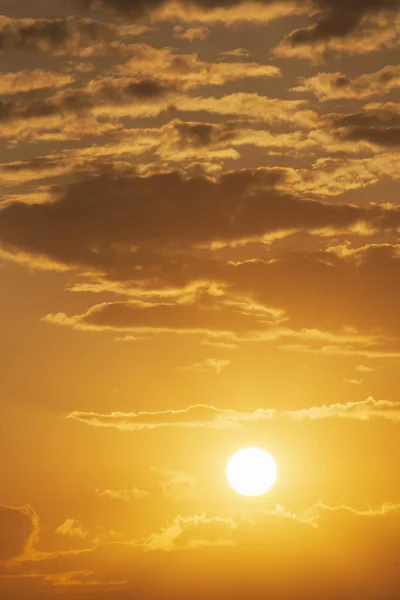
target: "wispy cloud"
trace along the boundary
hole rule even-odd
[[[185,409],[150,412],[129,413],[117,412],[108,414],[74,411],[67,414],[66,418],[81,422],[94,427],[116,428],[121,431],[135,431],[152,430],[162,428],[198,428],[229,429],[246,426],[259,422],[268,422],[272,420],[302,421],[307,420],[313,421],[332,418],[365,421],[376,419],[382,419],[396,422],[400,422],[400,403],[391,401],[379,400],[370,397],[363,401],[324,405],[295,410],[280,410],[272,408],[260,408],[251,412],[241,412],[224,409],[219,409],[211,405],[194,405]]]
[[[69,518],[64,521],[61,525],[57,527],[55,533],[67,537],[78,538],[82,539],[86,538],[90,533],[84,530],[81,522],[73,518]]]
[[[136,499],[143,499],[149,497],[149,492],[141,489],[135,486],[128,488],[127,487],[120,489],[105,489],[103,490],[97,489],[96,492],[99,497],[105,497],[114,500],[119,500],[127,502]]]

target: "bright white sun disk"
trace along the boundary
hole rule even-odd
[[[275,461],[271,455],[262,449],[250,447],[239,451],[234,454],[229,461],[226,474],[229,482],[232,488],[239,493],[246,496],[258,496],[263,494],[273,487],[276,481],[277,475],[277,466]]]

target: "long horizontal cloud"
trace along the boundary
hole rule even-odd
[[[130,280],[132,299],[121,301],[97,304],[81,315],[50,314],[45,318],[49,322],[84,330],[146,331],[150,332],[173,331],[183,333],[229,333],[230,341],[246,341],[246,339],[285,340],[285,344],[319,344],[310,347],[312,351],[343,351],[356,352],[369,356],[397,356],[400,333],[397,310],[400,299],[399,290],[393,288],[393,283],[399,276],[399,249],[397,245],[379,244],[355,248],[344,244],[313,253],[281,253],[277,259],[268,261],[258,259],[227,263],[194,261],[189,269],[190,281],[198,281],[198,287],[189,294],[187,288],[175,289],[173,283],[188,284],[180,272],[164,260],[164,281],[159,283],[166,291],[152,289],[149,281],[146,299],[146,287],[137,288]],[[96,284],[81,287],[82,291],[112,291],[124,295],[124,288],[104,281],[97,290]],[[354,335],[343,335],[343,325],[355,328]],[[310,331],[321,332],[313,340]]]
[[[296,58],[303,59],[316,64],[324,62],[331,55],[358,55],[385,50],[393,50],[399,46],[400,15],[397,11],[397,15],[386,15],[366,16],[358,22],[352,32],[341,36],[323,37],[314,38],[313,35],[308,35],[307,30],[298,30],[278,44],[274,50],[274,55],[279,58]]]
[[[186,517],[177,516],[172,523],[168,524],[158,533],[151,535],[144,543],[147,550],[158,550],[171,551],[193,547],[222,546],[237,545],[241,539],[241,535],[246,525],[239,519],[228,517],[208,517],[205,513]],[[297,526],[301,525],[324,529],[327,523],[338,518],[348,521],[365,519],[378,520],[385,517],[396,517],[400,512],[400,504],[388,503],[376,508],[361,510],[344,505],[340,506],[330,506],[322,503],[318,503],[297,514],[290,511],[279,505],[273,509],[265,510],[259,520],[263,523],[267,522],[273,527],[284,521],[297,523]]]
[[[382,0],[379,4],[374,0],[357,0],[350,6],[343,0],[314,0],[313,4],[318,10],[316,17],[316,23],[302,34],[298,33],[293,36],[296,42],[300,42],[305,38],[317,39],[321,38],[343,36],[352,31],[365,15],[385,10],[395,11],[399,7],[398,0]],[[284,0],[277,2],[273,0],[252,0],[248,2],[244,0],[212,0],[208,2],[201,0],[181,0],[180,5],[196,7],[206,12],[221,8],[227,9],[248,4],[254,11],[259,6],[267,6],[277,4],[294,3]],[[136,0],[100,0],[100,6],[139,16],[143,16],[152,12],[167,4],[169,0],[151,0],[151,2],[136,2]],[[99,3],[94,0],[81,0],[82,4],[89,7]],[[297,2],[301,5],[306,3]]]
[[[69,17],[64,19],[13,19],[0,15],[0,50],[9,50],[20,49],[33,50],[58,54],[75,53],[80,48],[99,41],[110,41],[118,35],[118,27],[86,18]]]
[[[157,255],[157,248],[162,248],[164,258],[170,247],[179,257],[179,248],[189,248],[196,244],[221,240],[232,241],[245,238],[261,238],[268,233],[284,230],[346,229],[361,223],[368,223],[371,228],[396,230],[400,223],[400,212],[396,209],[382,209],[377,206],[362,208],[350,205],[325,203],[299,199],[280,192],[275,187],[286,173],[279,169],[260,169],[227,173],[215,182],[203,177],[185,179],[174,173],[143,178],[137,177],[116,178],[103,176],[71,186],[58,201],[31,206],[21,203],[15,203],[5,207],[0,213],[0,239],[7,249],[44,256],[71,266],[88,265],[104,270],[122,268],[127,261],[130,268],[141,265],[141,278],[146,263],[153,262],[155,270],[151,276],[157,276],[157,263],[162,257]],[[64,224],[69,223],[75,232],[73,237]],[[146,250],[145,255],[139,250]]]
[[[27,70],[0,74],[0,95],[9,95],[36,90],[51,88],[59,88],[73,83],[74,79],[71,75],[40,70]]]
[[[400,157],[395,150],[382,154],[380,146],[367,141],[352,139],[343,128],[331,126],[339,115],[330,115],[319,120],[318,128],[310,129],[312,121],[317,117],[312,111],[305,110],[294,101],[281,101],[250,94],[233,94],[219,98],[198,99],[209,112],[220,111],[231,117],[228,122],[220,123],[175,119],[159,127],[136,127],[117,134],[115,142],[83,148],[66,149],[32,159],[1,163],[0,170],[2,180],[10,186],[79,173],[83,175],[97,174],[103,169],[122,168],[126,171],[135,169],[138,174],[147,176],[179,168],[183,175],[193,175],[197,168],[212,175],[229,161],[237,160],[250,149],[258,149],[294,159],[321,151],[336,156],[328,159],[319,159],[308,167],[280,169],[281,179],[278,183],[279,189],[306,195],[317,199],[339,195],[346,191],[373,185],[379,177],[390,177],[395,180],[400,178]],[[117,119],[112,120],[112,105],[98,105],[94,111],[64,112],[57,117],[61,136],[72,134],[84,135],[95,112],[102,110],[102,122],[96,120],[99,136],[105,128],[117,129],[121,126]],[[46,137],[46,129],[54,125],[54,117],[6,122],[0,135],[10,137],[17,128],[24,140],[28,130],[34,138]],[[147,102],[137,102],[117,106],[118,118],[124,111],[139,115],[141,111],[163,111],[172,97],[167,94]],[[197,99],[181,98],[175,100],[175,105],[195,110]],[[251,123],[239,123],[232,114],[235,110],[246,112]],[[280,126],[293,125],[295,130],[283,131],[276,128]],[[369,156],[357,158],[356,153],[366,152]],[[141,162],[150,155],[152,159],[151,163]],[[7,202],[11,203],[14,197],[9,194]]]
[[[114,428],[123,431],[135,431],[152,430],[162,428],[196,428],[229,429],[278,419],[291,421],[318,420],[333,418],[367,421],[374,419],[385,419],[396,423],[400,421],[400,403],[390,401],[376,400],[371,397],[364,401],[313,407],[304,409],[296,410],[258,409],[250,413],[219,409],[209,405],[197,405],[180,410],[169,410],[157,412],[124,413],[118,412],[107,414],[74,411],[68,414],[66,418],[78,421],[94,427]]]
[[[171,90],[155,80],[139,79],[132,78],[130,79],[121,78],[114,80],[103,80],[94,82],[84,90],[75,88],[61,92],[56,96],[45,98],[30,98],[24,99],[14,98],[0,105],[0,121],[7,122],[14,120],[27,121],[35,119],[43,119],[65,114],[72,114],[81,115],[103,106],[115,106],[145,101],[149,103],[152,99],[156,99]]]
[[[187,90],[206,85],[214,85],[219,86],[231,81],[250,78],[278,77],[282,74],[278,67],[251,62],[220,62],[214,63],[201,60],[196,53],[186,54],[180,53],[168,48],[156,48],[147,44],[137,44],[129,46],[129,53],[130,57],[128,62],[115,68],[113,73],[120,76],[150,78],[156,73],[159,80],[174,84],[182,89]]]
[[[388,34],[393,25],[393,16],[399,13],[399,0],[383,0],[378,3],[374,0],[358,0],[349,4],[343,0],[314,0],[310,3],[300,1],[282,0],[215,0],[208,2],[201,0],[182,0],[177,3],[172,3],[167,0],[153,0],[149,2],[137,2],[133,0],[101,0],[100,6],[140,18],[177,18],[214,22],[219,20],[226,23],[237,20],[269,20],[298,13],[306,13],[311,16],[312,24],[292,32],[277,49],[278,55],[297,56],[313,60],[324,55],[327,50],[354,52],[370,51],[386,45],[396,45],[396,31]],[[81,4],[87,7],[100,5],[94,0],[81,0]]]
[[[299,85],[293,89],[297,92],[311,92],[320,100],[324,101],[334,99],[359,99],[366,98],[377,95],[383,95],[392,90],[400,87],[400,66],[394,65],[389,65],[376,72],[364,74],[351,78],[340,72],[332,73],[319,73],[315,76],[308,78],[302,78]]]

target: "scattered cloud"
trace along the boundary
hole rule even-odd
[[[149,551],[158,551],[156,550],[171,551],[177,549],[187,548],[214,546],[228,546],[234,543],[222,537],[228,532],[236,528],[236,525],[231,518],[217,517],[208,517],[204,514],[187,517],[177,516],[173,522],[162,529],[159,533],[153,534],[144,541],[144,548]],[[200,538],[192,539],[192,535],[196,536],[197,531]],[[203,537],[205,532],[207,532],[207,538]],[[208,539],[211,533],[212,539]]]
[[[223,359],[210,358],[200,361],[188,366],[180,367],[180,370],[192,371],[209,372],[214,372],[218,375],[227,367],[231,365],[232,361],[228,359]]]
[[[230,50],[222,52],[220,56],[229,57],[235,57],[242,58],[249,57],[250,55],[249,51],[245,49],[241,48],[235,48]]]
[[[161,477],[160,486],[164,497],[178,502],[183,501],[198,499],[200,496],[197,490],[197,476],[188,474],[180,471],[173,470],[162,468],[153,468],[153,471]]]
[[[355,370],[358,372],[363,373],[368,373],[372,372],[377,369],[376,368],[362,364],[361,364],[357,366]]]
[[[100,497],[105,497],[114,500],[119,500],[127,502],[136,499],[141,499],[149,497],[149,492],[141,489],[133,485],[130,489],[126,487],[122,489],[113,490],[113,489],[96,490],[97,495]]]
[[[174,26],[174,35],[177,39],[186,40],[192,42],[196,40],[204,41],[208,37],[210,33],[210,29],[206,27],[202,27],[186,28],[180,25]]]
[[[83,527],[80,521],[70,518],[72,519],[66,519],[61,525],[57,527],[55,533],[67,537],[84,539],[90,534],[82,528]]]

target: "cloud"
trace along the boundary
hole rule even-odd
[[[306,531],[307,526],[323,530],[333,522],[343,520],[354,526],[358,520],[379,520],[383,517],[397,517],[400,511],[400,504],[388,503],[376,508],[361,510],[346,506],[329,506],[322,503],[318,503],[299,514],[289,511],[279,504],[272,509],[263,511],[254,518],[248,520],[244,517],[208,517],[205,513],[188,517],[178,516],[158,533],[152,535],[144,541],[144,549],[154,551],[161,550],[166,551],[181,550],[185,548],[194,548],[214,546],[240,546],[246,538],[246,529],[252,531],[258,525],[264,531],[271,527],[272,536],[278,530],[284,530],[286,525],[293,529],[293,533],[307,537],[311,532]]]
[[[193,23],[197,21],[206,24],[219,22],[230,24],[238,21],[263,22],[297,14],[307,14],[311,19],[311,25],[292,31],[278,46],[275,51],[278,56],[287,56],[303,58],[314,61],[323,59],[328,52],[349,53],[362,53],[388,47],[394,47],[398,44],[399,6],[398,0],[382,0],[379,4],[374,0],[358,0],[350,5],[343,0],[314,0],[310,2],[293,2],[289,0],[255,0],[251,1],[227,0],[214,0],[206,4],[201,0],[170,2],[166,0],[155,0],[147,4],[126,0],[81,0],[85,6],[98,6],[132,15],[136,18],[146,18],[154,21],[158,20],[179,19]]]
[[[248,50],[241,48],[234,48],[234,49],[226,51],[221,53],[221,56],[228,57],[237,57],[241,58],[242,57],[246,57],[250,56],[250,54]]]
[[[206,27],[200,27],[188,28],[186,29],[180,25],[174,26],[174,37],[178,39],[187,40],[191,42],[196,41],[194,40],[199,40],[203,41],[208,37],[210,33],[210,29]]]
[[[86,314],[69,317],[63,313],[49,314],[43,319],[47,322],[58,325],[69,326],[77,330],[90,331],[133,331],[151,334],[173,331],[177,333],[195,334],[212,333],[223,335],[233,331],[245,333],[260,329],[259,318],[256,314],[248,314],[244,311],[233,310],[223,302],[206,298],[185,304],[173,303],[145,303],[137,301],[106,303],[92,307]],[[276,320],[273,311],[266,308],[263,312],[264,321],[272,323]],[[216,362],[208,362],[200,366],[204,368],[217,368]]]
[[[39,530],[39,518],[31,506],[17,507],[0,505],[0,561],[8,561],[25,557],[30,556],[34,546],[37,542]]]
[[[218,375],[227,367],[233,362],[228,359],[222,359],[208,358],[203,361],[197,362],[191,365],[187,366],[180,367],[180,370],[196,371],[205,372],[214,372]]]
[[[153,534],[144,541],[144,549],[150,551],[170,551],[183,548],[206,547],[211,545],[216,546],[228,546],[234,543],[224,538],[229,531],[235,529],[237,526],[231,518],[217,517],[207,517],[205,513],[188,517],[177,516],[172,523],[163,528],[159,533]]]
[[[119,500],[127,502],[136,499],[141,499],[145,498],[149,496],[149,494],[146,490],[142,490],[135,486],[130,487],[132,488],[126,488],[115,490],[112,489],[96,490],[97,495],[100,497],[105,497],[114,500]]]
[[[101,124],[101,115],[105,114],[111,117],[115,111],[126,106],[131,114],[151,114],[154,107],[156,114],[160,110],[160,106],[173,90],[152,79],[137,79],[132,78],[104,78],[92,81],[84,89],[76,88],[69,88],[51,96],[44,97],[40,96],[34,97],[30,95],[24,98],[13,96],[10,100],[0,103],[0,121],[3,125],[1,134],[4,138],[22,135],[25,128],[32,135],[47,131],[58,130],[67,134],[68,128],[81,127],[82,131],[79,137],[87,133],[86,126],[92,125],[96,119],[99,124],[98,134],[104,133],[109,126],[105,123]],[[116,128],[110,124],[112,130]]]
[[[363,373],[368,373],[372,372],[377,369],[363,364],[361,364],[357,366],[355,370],[358,372]]]
[[[81,522],[75,519],[66,519],[61,525],[57,527],[55,533],[67,537],[78,538],[83,539],[87,537],[89,533],[83,529]]]
[[[400,263],[398,259],[398,249],[396,244],[370,244],[352,249],[351,245],[328,247],[326,252],[320,250],[315,253],[282,253],[276,262],[258,261],[249,261],[226,267],[226,278],[235,286],[239,294],[252,289],[256,292],[252,296],[255,302],[283,309],[289,317],[289,323],[292,328],[299,327],[327,331],[337,331],[345,324],[365,333],[378,330],[387,340],[386,351],[399,352],[395,340],[399,334],[396,315],[397,293],[391,282],[396,279]],[[363,344],[357,344],[358,349],[377,356],[382,349],[373,345]],[[327,340],[326,346],[334,346],[351,347],[352,342],[332,343]],[[297,279],[296,273],[301,274]]]
[[[264,599],[266,588],[279,600],[293,599],[293,581],[296,586],[296,597],[300,600],[316,600],[322,597],[333,600],[340,594],[346,600],[352,600],[355,590],[368,600],[378,597],[384,600],[391,600],[400,580],[396,562],[388,559],[388,555],[395,556],[398,543],[400,504],[388,503],[366,508],[342,505],[334,506],[318,502],[304,509],[294,510],[280,505],[242,510],[240,514],[206,514],[178,515],[158,530],[136,541],[104,543],[82,551],[43,553],[11,567],[6,578],[0,577],[0,588],[7,598],[29,592],[29,597],[50,598],[57,590],[67,593],[73,583],[74,594],[87,597],[91,586],[99,598],[134,597],[142,594],[157,599],[170,595],[177,598],[187,598],[194,589],[196,598],[204,597],[210,589],[210,583],[219,589],[219,596],[224,599],[238,600],[249,594],[256,600]],[[183,572],[190,575],[187,579],[180,576]],[[137,565],[133,573],[132,564]]]
[[[364,106],[362,110],[356,113],[327,115],[327,119],[335,129],[336,135],[343,139],[353,141],[365,141],[374,145],[386,147],[396,147],[400,145],[400,104],[390,103],[382,104],[371,104]]]
[[[57,73],[48,71],[36,70],[25,70],[16,72],[4,73],[0,74],[0,95],[9,95],[49,88],[61,88],[74,82],[74,78],[69,74]]]
[[[183,501],[198,499],[200,496],[197,490],[197,476],[188,474],[180,471],[173,470],[162,468],[153,468],[153,471],[161,477],[160,486],[164,497],[178,502]]]
[[[190,174],[194,161],[203,166],[204,173],[207,169],[207,164],[211,164],[218,169],[221,163],[238,159],[243,147],[254,146],[263,150],[268,149],[295,155],[319,147],[321,142],[312,138],[309,132],[300,131],[287,133],[241,126],[233,121],[219,124],[175,119],[159,127],[134,128],[118,133],[118,138],[115,142],[88,148],[76,148],[63,150],[29,160],[5,162],[0,165],[1,176],[8,185],[60,177],[69,174],[85,173],[86,175],[113,168],[116,173],[135,169],[139,173],[152,174],[164,164],[166,171],[178,165],[182,173]],[[153,152],[153,163],[143,167],[138,163],[141,156]],[[46,136],[41,130],[47,127],[46,123],[41,122],[36,130],[33,122],[32,135]],[[75,117],[86,123],[88,118],[93,118],[93,114],[86,113]],[[68,130],[59,122],[60,132],[68,136]],[[11,135],[13,123],[2,135]],[[303,183],[310,180],[310,171],[307,179],[304,172]],[[293,180],[293,171],[287,175]],[[20,129],[22,121],[16,126]],[[288,189],[292,183],[287,181]],[[27,135],[22,131],[21,136]]]
[[[363,401],[340,404],[324,405],[296,410],[280,410],[273,408],[260,408],[250,412],[241,412],[216,408],[210,405],[200,405],[190,406],[185,409],[150,412],[130,413],[116,412],[108,414],[102,414],[91,412],[74,411],[67,414],[65,418],[74,420],[95,427],[113,428],[123,431],[135,431],[152,430],[162,428],[196,428],[229,429],[247,426],[259,422],[269,422],[273,420],[282,420],[290,422],[297,422],[305,420],[321,420],[329,418],[334,418],[367,421],[374,419],[385,419],[395,423],[400,422],[400,403],[391,401],[379,400],[370,397]]]
[[[209,339],[205,339],[201,341],[202,346],[203,345],[220,348],[225,349],[238,349],[240,345],[233,343],[215,340],[211,338]]]
[[[74,54],[81,48],[101,40],[109,40],[116,35],[117,28],[102,22],[74,17],[54,19],[12,19],[5,16],[0,16],[0,51],[20,49],[33,50],[57,54]]]
[[[119,76],[143,78],[152,78],[157,72],[157,79],[162,82],[173,84],[181,90],[185,91],[208,85],[222,86],[228,82],[243,79],[273,77],[281,77],[281,70],[277,67],[253,62],[249,63],[241,62],[220,62],[214,63],[201,60],[196,53],[185,54],[169,48],[156,48],[144,43],[130,46],[130,53],[131,57],[128,62],[117,67],[113,72]]]
[[[218,0],[204,4],[203,0],[172,2],[168,0],[153,0],[149,3],[138,3],[134,0],[79,0],[81,5],[87,8],[96,8],[100,7],[112,12],[121,13],[154,22],[160,21],[179,20],[192,23],[197,22],[210,24],[221,23],[226,25],[241,22],[261,22],[265,23],[276,19],[306,12],[307,4],[290,0],[245,0],[241,1],[235,0]]]
[[[335,99],[362,99],[377,95],[385,95],[392,90],[400,87],[400,66],[394,65],[389,65],[376,72],[361,75],[351,78],[340,72],[332,73],[319,73],[313,77],[300,79],[300,85],[293,88],[293,91],[302,93],[307,92],[313,93],[320,101],[325,101]]]
[[[260,239],[269,233],[285,230],[347,229],[365,221],[375,228],[386,227],[396,229],[400,221],[400,212],[396,209],[382,209],[377,206],[364,208],[342,204],[332,204],[300,199],[281,192],[276,188],[286,173],[277,167],[226,173],[214,181],[203,177],[183,178],[177,172],[147,177],[127,177],[101,176],[71,185],[58,200],[30,206],[16,202],[0,211],[0,238],[11,256],[19,250],[47,258],[74,267],[90,267],[121,274],[129,266],[129,273],[143,280],[148,276],[155,277],[165,271],[165,263],[169,261],[172,269],[182,251],[185,255],[184,263],[189,260],[188,249],[197,244],[219,241],[233,241],[247,238]],[[213,260],[193,257],[193,268],[199,270],[196,279],[212,277]],[[69,222],[75,233],[72,237],[64,225]],[[165,202],[166,189],[169,201]]]
[[[217,114],[222,116],[241,117],[249,121],[268,123],[272,125],[281,124],[290,124],[301,128],[310,129],[317,125],[317,115],[314,111],[304,108],[305,101],[299,100],[285,100],[277,98],[270,98],[257,93],[239,92],[216,97],[197,97],[189,96],[177,98],[174,104],[177,109],[184,112],[197,112],[202,111],[212,114]],[[235,63],[218,63],[225,67],[227,71],[236,70]],[[238,71],[242,71],[244,63],[236,63],[242,67]]]
[[[315,4],[320,7],[321,11],[316,13],[315,21],[313,25],[293,31],[277,45],[274,51],[275,56],[282,58],[296,58],[305,59],[311,62],[323,62],[330,54],[351,55],[363,54],[384,49],[392,49],[398,47],[399,41],[400,21],[399,4],[398,0],[384,0],[378,4],[375,0],[359,0],[348,5],[342,0],[316,0]]]
[[[368,349],[368,347],[334,346],[323,346],[317,349],[309,347],[310,346],[299,344],[295,344],[291,345],[280,346],[280,348],[289,351],[322,355],[328,356],[347,357],[361,357],[371,359],[400,359],[400,351],[395,351],[385,350],[384,348],[377,350]]]
[[[154,111],[154,115],[164,111],[172,99],[179,103],[187,101],[171,92],[147,102],[136,101],[129,104],[112,104],[100,100],[82,113],[63,111],[50,117],[12,120],[6,124],[1,133],[4,137],[16,135],[15,142],[44,140],[50,135],[81,138],[94,123],[98,123],[97,134],[112,133],[115,141],[100,145],[62,150],[28,160],[5,162],[0,167],[2,177],[8,186],[70,175],[75,178],[95,176],[103,172],[123,176],[132,172],[145,177],[172,171],[178,167],[183,177],[208,174],[213,177],[228,164],[257,149],[272,156],[303,158],[311,153],[313,159],[321,152],[332,155],[328,158],[317,158],[313,163],[300,167],[276,167],[275,172],[281,174],[275,185],[279,191],[306,195],[317,199],[339,195],[349,190],[374,185],[381,176],[399,180],[399,153],[382,153],[380,147],[359,139],[354,140],[344,135],[340,127],[333,127],[333,121],[340,115],[329,115],[321,118],[309,129],[316,116],[312,111],[279,106],[281,102],[255,96],[255,115],[251,118],[253,94],[245,94],[248,98],[245,123],[238,121],[229,106],[233,96],[238,110],[242,110],[243,94],[216,99],[202,98],[201,103],[217,100],[217,106],[211,106],[211,110],[228,112],[230,118],[221,123],[175,119],[159,127],[136,127],[120,131],[124,112],[127,118]],[[293,126],[300,122],[300,127],[289,131],[284,130],[291,121]],[[192,98],[189,105],[182,104],[185,109],[196,110]],[[50,133],[51,127],[57,128],[58,133]],[[268,124],[256,121],[268,119]],[[113,92],[115,102],[119,94]],[[146,162],[145,157],[151,157],[151,162]],[[220,101],[229,98],[226,104]],[[280,123],[284,129],[278,129]]]
[[[89,331],[116,331],[134,335],[144,335],[167,332],[186,334],[203,334],[214,341],[238,344],[252,341],[279,342],[284,350],[331,355],[355,355],[371,358],[399,357],[398,339],[400,335],[397,308],[400,297],[392,282],[397,279],[399,272],[399,248],[395,245],[385,243],[353,247],[347,244],[340,244],[314,252],[283,252],[274,260],[253,259],[245,261],[223,263],[217,260],[203,263],[194,261],[188,271],[188,279],[183,281],[176,278],[174,270],[164,260],[163,282],[159,281],[158,290],[142,270],[139,274],[142,284],[137,283],[137,299],[96,304],[84,313],[71,316],[61,313],[50,314],[45,317],[46,322]],[[192,288],[192,295],[187,295],[188,287],[174,288],[177,283],[186,286],[203,281],[204,287]],[[351,326],[353,333],[345,332],[342,326]],[[135,295],[135,285],[131,279],[132,290],[128,294]],[[100,289],[108,290],[105,283]]]
[[[67,594],[73,584],[74,594],[86,596],[92,588],[100,598],[111,598],[118,594],[129,597],[144,593],[155,598],[164,598],[166,590],[175,597],[187,597],[191,589],[197,589],[199,599],[209,590],[210,581],[221,589],[222,597],[237,600],[250,591],[255,600],[262,600],[267,586],[279,600],[289,600],[293,593],[292,581],[296,580],[296,592],[301,600],[316,600],[326,591],[328,582],[332,593],[328,598],[333,600],[340,589],[345,590],[345,600],[351,600],[354,586],[368,598],[378,597],[389,600],[399,581],[396,565],[387,560],[387,551],[395,554],[399,525],[399,504],[389,503],[366,509],[318,503],[296,513],[279,505],[243,514],[229,515],[208,515],[204,513],[176,517],[158,531],[138,540],[107,543],[99,541],[99,545],[82,551],[38,553],[34,558],[11,566],[6,575],[0,576],[0,589],[6,598],[23,596],[49,598],[58,590]],[[187,580],[178,576],[183,570],[192,576]],[[349,591],[345,584],[349,576],[354,585]],[[276,552],[276,544],[279,539],[283,552]],[[132,563],[137,567],[132,576]]]
[[[348,378],[344,378],[346,379],[343,379],[343,383],[346,383],[352,385],[360,385],[363,383],[363,379]]]

